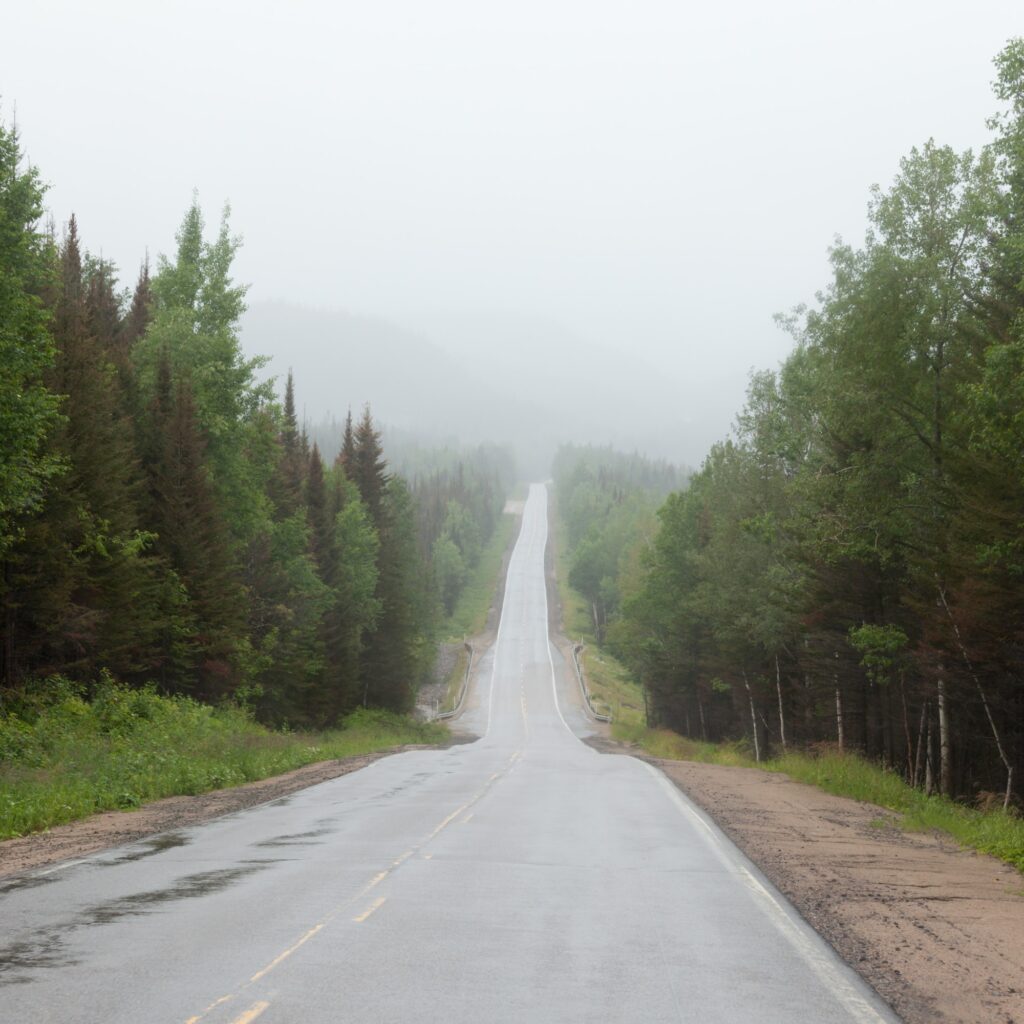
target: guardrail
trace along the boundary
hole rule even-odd
[[[594,705],[587,686],[580,659],[584,648],[583,643],[573,644],[572,653],[573,661],[580,689],[586,706],[595,719],[602,722],[612,722],[612,715],[598,712]]]
[[[441,720],[453,718],[461,711],[467,694],[470,676],[474,664],[475,651],[472,645],[468,642],[464,641],[463,645],[469,656],[458,699],[452,710],[438,713],[434,716],[436,720]]]

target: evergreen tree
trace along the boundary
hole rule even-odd
[[[159,361],[154,399],[150,409],[149,435],[153,446],[148,464],[151,503],[149,520],[156,532],[155,550],[166,560],[180,586],[183,609],[179,622],[164,636],[162,681],[170,688],[195,692],[197,696],[212,699],[225,695],[242,679],[238,659],[246,619],[244,596],[231,553],[229,537],[216,500],[205,458],[205,447],[188,379],[174,381],[169,357]]]
[[[50,272],[50,255],[45,237],[35,228],[42,213],[43,187],[34,168],[23,169],[17,132],[0,124],[0,266],[4,267],[0,279],[0,561],[18,535],[18,518],[38,504],[46,482],[60,467],[54,459],[43,454],[43,442],[57,419],[58,398],[43,385],[43,374],[52,363],[54,350],[47,328],[48,315],[39,297]]]

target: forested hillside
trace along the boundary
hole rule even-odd
[[[231,278],[238,243],[226,213],[211,241],[196,201],[185,214],[174,254],[142,269],[133,291],[121,292],[114,267],[86,251],[74,219],[60,236],[41,225],[43,186],[36,170],[23,164],[15,131],[0,126],[0,539],[3,693],[37,692],[58,676],[86,686],[102,676],[214,702],[229,698],[246,702],[269,723],[319,727],[332,724],[359,704],[408,711],[418,682],[434,659],[436,631],[499,514],[512,473],[504,453],[481,449],[465,465],[457,457],[407,480],[392,470],[369,408],[347,421],[330,449],[308,436],[297,418],[295,385],[289,376],[280,400],[272,383],[260,381],[261,360],[244,358],[237,335],[247,290]]]
[[[552,465],[557,510],[563,526],[568,582],[588,603],[593,638],[600,644],[605,642],[608,624],[619,616],[623,593],[636,586],[644,554],[657,528],[656,511],[667,495],[684,484],[687,474],[665,462],[649,460],[638,454],[627,455],[605,447],[562,445]]]
[[[838,242],[832,250],[833,277],[816,305],[784,319],[797,345],[778,371],[754,374],[734,439],[715,445],[688,487],[671,495],[658,513],[660,524],[638,573],[573,566],[579,588],[598,597],[613,593],[622,608],[608,628],[609,643],[645,686],[653,720],[700,739],[746,736],[754,755],[823,741],[879,759],[925,790],[963,796],[993,791],[1009,802],[1024,764],[1024,218],[1024,42],[1017,40],[998,57],[993,143],[978,153],[958,152],[930,141],[905,157],[891,186],[871,192],[869,232],[860,248]],[[562,502],[571,529],[573,509]]]

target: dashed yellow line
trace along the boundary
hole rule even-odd
[[[468,808],[478,797],[473,800],[468,801],[446,817],[430,834],[427,841],[434,838],[456,818]]]
[[[363,923],[386,902],[386,897],[379,897],[362,914],[352,919],[356,923]]]
[[[255,982],[264,976],[290,956],[303,945],[312,938],[324,927],[324,923],[320,922],[308,931],[296,942],[250,978],[250,982]]]
[[[217,999],[201,1011],[199,1014],[188,1019],[184,1024],[198,1024],[199,1021],[214,1009],[234,998],[234,994],[228,994]]]
[[[232,1024],[249,1024],[261,1015],[271,1004],[267,1001],[259,1001],[232,1022]]]
[[[494,772],[480,791],[441,821],[421,843],[403,853],[393,861],[391,867],[378,873],[355,895],[345,900],[327,915],[324,920],[312,927],[287,949],[256,973],[243,985],[242,990],[261,979],[315,936],[335,917],[354,902],[364,896],[386,878],[406,860],[419,852],[424,860],[432,859],[433,853],[421,852],[424,846],[485,795],[491,785],[504,773]],[[238,997],[239,993],[235,992],[220,997],[196,1015],[187,1019],[183,1024],[199,1024],[214,1009]],[[268,1008],[270,1003],[266,1001],[259,1001],[234,1020],[231,1024],[250,1024]],[[363,923],[386,902],[387,897],[379,897],[360,915],[352,919],[354,923]],[[512,768],[522,755],[522,750],[512,753],[506,772]],[[470,812],[461,823],[467,823],[473,818],[474,813]]]

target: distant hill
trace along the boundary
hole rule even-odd
[[[679,462],[696,462],[708,445],[693,429],[693,405],[683,400],[682,387],[634,359],[593,346],[549,321],[506,315],[430,316],[406,326],[335,310],[323,310],[277,302],[253,304],[242,321],[242,345],[248,353],[271,356],[270,373],[283,379],[290,366],[294,372],[299,413],[312,423],[370,405],[378,421],[429,438],[457,438],[466,443],[512,442],[533,472],[540,472],[557,445],[563,441],[607,443]]]

